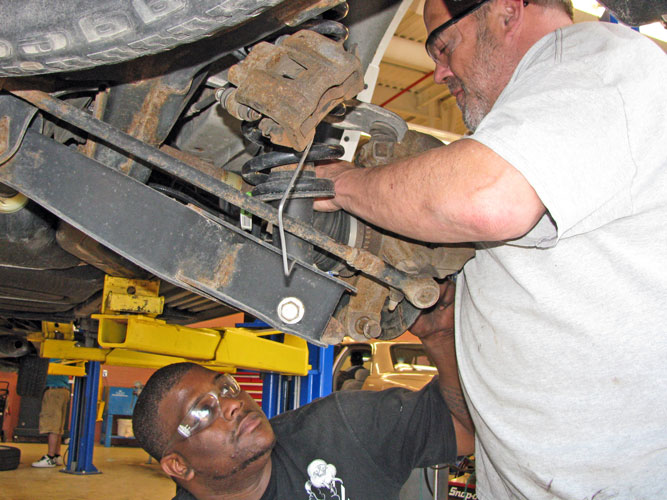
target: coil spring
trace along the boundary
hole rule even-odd
[[[285,150],[263,153],[246,162],[242,168],[242,177],[249,184],[255,187],[252,192],[253,196],[263,201],[273,201],[281,198],[287,187],[292,175],[292,171],[271,171],[280,166],[299,163],[302,155],[294,150]],[[309,198],[330,197],[334,195],[332,182],[327,179],[317,179],[313,170],[306,170],[301,173],[291,193],[290,198]],[[343,146],[318,143],[312,146],[305,161],[309,162],[327,160],[339,158],[344,154]]]

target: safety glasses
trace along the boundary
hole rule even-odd
[[[444,36],[446,30],[457,23],[462,19],[476,11],[489,0],[482,0],[474,3],[432,31],[428,37],[425,44],[426,50],[435,63],[445,66],[449,66],[449,58],[454,49],[458,44],[460,37],[452,37],[448,38]]]
[[[163,456],[167,454],[176,443],[182,440],[187,439],[207,428],[220,416],[221,410],[220,398],[235,398],[240,395],[241,389],[236,380],[231,376],[227,374],[220,374],[215,378],[216,389],[205,394],[199,397],[189,409],[177,428],[176,432],[170,440],[164,450]]]

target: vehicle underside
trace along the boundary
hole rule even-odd
[[[100,311],[105,275],[159,281],[165,307],[160,318],[175,324],[187,324],[240,311],[318,345],[337,343],[344,337],[392,339],[407,330],[421,310],[434,304],[440,292],[437,281],[459,270],[475,253],[470,245],[432,245],[404,239],[366,224],[343,212],[313,212],[313,199],[333,195],[331,182],[315,178],[315,163],[344,156],[366,169],[442,145],[438,140],[410,131],[400,117],[356,98],[368,83],[367,70],[401,1],[298,0],[235,0],[203,2],[196,9],[184,0],[132,2],[132,8],[119,1],[101,3],[82,1],[56,12],[39,12],[40,2],[14,2],[0,7],[3,19],[14,19],[0,43],[0,340],[0,357],[16,357],[31,351],[21,340],[45,321],[75,322],[80,338],[95,339],[97,324],[90,316]],[[662,6],[645,1],[631,19],[655,18]],[[364,137],[360,146],[346,134],[351,131]]]

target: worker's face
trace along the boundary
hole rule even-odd
[[[484,117],[491,109],[502,89],[499,85],[504,58],[493,33],[488,29],[484,20],[479,20],[475,14],[470,14],[448,28],[438,37],[437,46],[439,56],[434,75],[436,83],[445,83],[449,88],[463,114],[464,123],[471,131],[475,130]],[[426,27],[429,34],[451,18],[442,0],[426,0],[424,15]]]
[[[164,460],[172,453],[178,454],[199,480],[203,482],[237,480],[246,477],[250,477],[262,469],[268,461],[275,441],[275,436],[268,420],[257,404],[244,390],[235,397],[219,397],[219,415],[209,426],[185,439],[179,439],[166,450]],[[164,432],[171,436],[176,434],[177,428],[193,405],[202,395],[219,390],[215,372],[201,368],[194,368],[184,376],[180,383],[170,390],[159,406]]]

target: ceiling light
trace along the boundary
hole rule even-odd
[[[654,23],[642,26],[639,29],[641,33],[645,35],[662,41],[667,43],[667,30],[663,24],[659,22]]]

